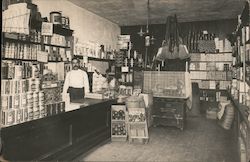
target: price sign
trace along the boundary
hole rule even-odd
[[[42,22],[42,24],[41,35],[48,36],[52,36],[53,34],[53,24],[51,23],[46,22]]]

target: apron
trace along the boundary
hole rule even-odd
[[[70,98],[70,102],[73,102],[84,98],[85,94],[84,91],[84,87],[82,88],[77,88],[69,87],[67,91],[67,93],[69,93]]]

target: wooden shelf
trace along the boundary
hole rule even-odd
[[[44,45],[53,47],[66,48],[70,48],[72,47],[58,45],[50,44],[49,44],[43,43],[45,44],[41,44]]]
[[[41,45],[43,43],[39,42],[36,42],[28,40],[17,39],[13,38],[9,38],[4,36],[3,39],[3,40],[11,42],[20,43],[33,44]]]
[[[97,61],[110,62],[116,61],[113,59],[104,59],[91,57],[85,56],[88,57],[88,60]],[[83,59],[84,56],[80,55],[74,55],[74,57],[81,59]]]
[[[112,62],[116,60],[113,59],[104,59],[91,57],[88,57],[89,60],[98,61]]]
[[[1,58],[2,60],[6,60],[19,61],[32,61],[37,62],[37,60],[28,59],[24,59],[10,58]]]
[[[228,95],[231,100],[233,104],[237,109],[240,113],[241,116],[246,123],[246,124],[249,130],[250,128],[250,122],[248,121],[246,109],[247,111],[248,107],[244,105],[239,103],[238,101],[234,99],[230,93],[229,91],[228,94]]]
[[[121,82],[120,81],[121,85],[132,86],[133,86],[133,83],[131,82]]]
[[[218,63],[216,62],[221,63],[225,62],[228,63],[228,62],[232,63],[232,61],[198,61],[194,60],[196,61],[190,61],[190,63],[195,62],[209,62],[207,63],[212,62]]]
[[[231,72],[228,70],[229,71],[225,71],[213,70],[189,70],[191,71],[204,72]]]
[[[126,122],[125,118],[124,120],[120,119],[122,120],[112,119],[111,118],[111,122]]]
[[[191,79],[191,81],[194,80],[209,81],[232,81],[230,80],[218,80],[206,79]]]
[[[205,89],[199,88],[200,90],[209,91],[214,91],[227,92],[226,88],[225,90],[223,89]]]
[[[189,53],[192,54],[198,54],[196,55],[203,54],[231,54],[232,52],[233,51],[230,51],[226,52],[222,52],[208,53],[201,52]]]
[[[73,30],[64,28],[63,29],[61,25],[55,25],[54,23],[53,28],[53,33],[65,36],[72,36],[73,32]]]

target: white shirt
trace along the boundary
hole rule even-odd
[[[66,94],[69,87],[78,88],[82,88],[84,87],[85,94],[89,93],[90,89],[89,91],[89,83],[88,76],[86,72],[80,69],[76,70],[73,70],[69,71],[66,75],[63,89],[63,93]]]

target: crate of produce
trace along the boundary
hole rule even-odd
[[[127,126],[126,122],[120,121],[112,121],[111,126],[111,140],[114,141],[127,141]]]
[[[120,121],[124,121],[125,123],[126,119],[126,106],[124,105],[112,105],[111,114],[111,121],[115,121],[119,120]]]
[[[132,123],[135,122],[145,122],[146,120],[146,116],[145,109],[143,108],[129,108],[128,111],[128,120],[129,124],[131,121]]]
[[[128,137],[127,128],[127,117],[126,106],[124,105],[112,105],[111,110],[111,140],[114,141],[127,141],[127,135]]]

